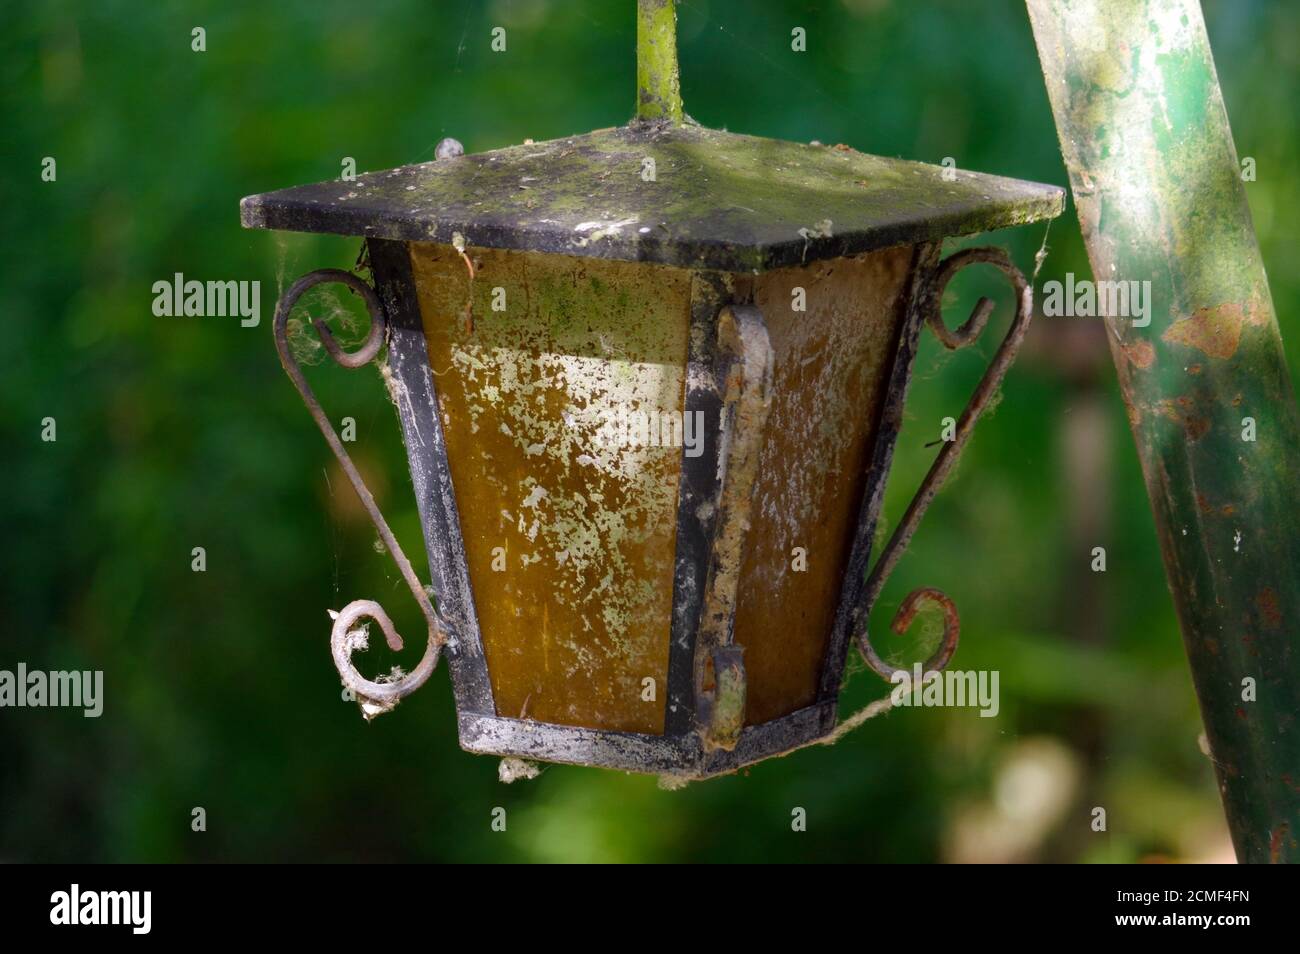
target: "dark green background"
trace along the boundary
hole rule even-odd
[[[0,404],[1,668],[103,669],[106,703],[98,721],[69,710],[0,710],[0,860],[1118,860],[1231,857],[1140,475],[1098,322],[1041,318],[1004,389],[882,598],[875,630],[913,586],[938,585],[957,601],[965,625],[955,666],[1001,671],[1001,715],[981,720],[974,710],[909,710],[872,722],[844,741],[670,794],[647,778],[551,766],[536,781],[500,786],[496,760],[459,752],[445,668],[395,713],[367,726],[341,694],[327,649],[327,609],[364,596],[382,600],[409,635],[421,630],[404,591],[274,356],[269,321],[277,291],[311,268],[352,265],[357,241],[241,231],[239,197],[339,175],[344,156],[366,171],[429,159],[445,134],[476,151],[623,123],[633,108],[632,0],[82,3],[2,4],[3,137]],[[681,0],[680,39],[685,107],[701,123],[765,136],[849,144],[864,151],[1066,184],[1027,16],[1017,0],[848,0],[814,3]],[[1258,161],[1249,196],[1293,366],[1300,290],[1295,223],[1300,8],[1286,2],[1212,0],[1205,12],[1239,152]],[[310,372],[332,417],[357,417],[356,457],[423,576],[423,549],[394,417],[375,373]],[[957,413],[993,348],[993,333],[976,348],[951,356],[925,340],[885,511],[892,523],[926,469],[942,415]],[[189,279],[262,280],[262,326],[245,330],[232,318],[154,318],[151,285],[180,271]],[[1052,227],[1041,281],[1089,272],[1072,209]],[[1001,236],[1027,271],[1044,232],[1036,226]],[[845,711],[887,688],[855,662]],[[949,322],[962,316],[983,286],[974,274],[954,282]],[[921,635],[887,644],[903,661],[928,651]],[[807,28],[808,53],[790,52],[791,27]],[[1091,547],[1107,548],[1108,572],[1090,572]],[[489,51],[495,25],[508,28],[507,53]],[[1108,809],[1108,832],[1090,831],[1092,807]],[[57,182],[40,181],[42,156],[58,159]],[[57,418],[58,442],[40,442],[40,421]],[[190,51],[192,27],[207,29],[207,53]],[[190,571],[192,547],[207,548],[207,572]],[[488,827],[496,805],[509,810],[505,834]],[[792,808],[807,809],[808,832],[791,832]],[[361,665],[378,672],[394,660],[375,650]],[[192,807],[206,808],[207,832],[191,832]]]

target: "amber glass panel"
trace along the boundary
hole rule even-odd
[[[899,247],[864,256],[767,273],[754,279],[754,300],[764,314],[775,355],[774,388],[738,596],[734,640],[745,648],[744,662],[748,678],[746,724],[761,724],[814,702],[861,500],[875,423],[902,315],[900,296],[910,264],[911,247]],[[805,289],[806,311],[794,311],[796,287]],[[795,547],[805,551],[806,570],[795,570]]]
[[[659,424],[682,412],[689,326],[689,273],[671,268],[531,253],[471,249],[477,270],[472,282],[461,254],[446,246],[411,244],[411,257],[440,405],[473,591],[498,715],[576,726],[659,734],[663,731],[673,584],[676,514],[681,448],[653,440],[639,422]]]

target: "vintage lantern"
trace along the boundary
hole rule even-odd
[[[628,126],[469,156],[445,140],[433,162],[248,197],[241,203],[244,226],[363,236],[374,285],[339,269],[312,272],[288,288],[273,322],[281,360],[367,509],[429,623],[427,650],[415,671],[372,682],[352,667],[351,653],[364,645],[363,619],[376,621],[395,650],[402,643],[380,605],[357,600],[336,616],[330,640],[336,665],[368,717],[391,708],[426,679],[444,652],[452,670],[462,748],[475,752],[695,778],[714,775],[824,739],[837,728],[837,703],[850,641],[882,677],[894,672],[873,650],[865,625],[872,603],[1021,343],[1031,312],[1031,289],[1003,251],[967,248],[940,262],[942,239],[1053,217],[1063,209],[1060,188],[862,154],[846,147],[767,140],[700,127],[680,112],[672,2],[640,0],[637,116]],[[306,382],[285,337],[290,311],[308,287],[340,282],[363,298],[372,320],[365,345],[348,354],[320,319],[312,320],[330,356],[352,369],[386,354],[384,377],[399,415],[428,552],[432,586],[426,590],[399,547]],[[869,574],[866,567],[922,322],[950,349],[978,338],[993,306],[985,299],[955,332],[944,326],[939,303],[951,276],[968,263],[989,263],[1007,274],[1017,293],[1012,327],[915,498]],[[926,668],[941,669],[957,645],[957,613],[941,592],[911,593],[894,623],[900,632],[926,599],[946,610],[945,639]]]

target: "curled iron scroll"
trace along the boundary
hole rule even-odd
[[[377,357],[385,341],[386,323],[381,303],[371,286],[352,273],[337,269],[319,269],[298,279],[279,300],[274,319],[274,337],[281,362],[370,517],[382,541],[400,571],[428,624],[428,641],[423,657],[412,672],[382,683],[364,678],[351,663],[352,652],[365,647],[365,635],[356,626],[368,618],[379,625],[391,650],[400,651],[404,642],[380,604],[370,600],[353,601],[335,616],[331,634],[331,653],[344,685],[354,693],[366,719],[391,710],[405,696],[419,688],[434,671],[446,636],[430,599],[310,387],[290,347],[287,335],[288,319],[300,297],[318,283],[341,283],[364,300],[371,322],[367,338],[355,352],[345,351],[323,320],[314,316],[310,319],[326,351],[337,364],[350,369],[359,368]]]
[[[1021,345],[1032,316],[1032,287],[1003,250],[989,246],[958,251],[943,261],[923,287],[921,308],[926,322],[942,344],[951,351],[968,346],[980,336],[995,306],[989,298],[981,298],[965,323],[953,330],[945,326],[942,315],[942,296],[954,274],[970,264],[986,264],[997,268],[1009,279],[1015,292],[1016,310],[1009,330],[958,421],[953,439],[944,444],[870,574],[865,587],[863,623],[854,638],[867,664],[884,679],[889,680],[899,671],[881,658],[872,644],[868,630],[870,610],[910,540],[929,505],[959,457],[977,421],[990,402]],[[925,673],[944,669],[957,647],[961,622],[952,601],[938,589],[926,588],[912,591],[901,604],[891,625],[895,632],[903,634],[924,602],[936,604],[944,611],[944,633],[939,648],[923,666]]]

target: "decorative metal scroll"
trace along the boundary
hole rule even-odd
[[[367,619],[377,622],[391,650],[400,651],[404,643],[384,609],[372,600],[353,600],[335,616],[331,634],[331,652],[344,685],[353,691],[367,720],[388,711],[427,680],[436,667],[446,637],[426,588],[422,585],[305,378],[291,350],[287,336],[287,321],[299,298],[312,287],[325,283],[341,283],[364,300],[370,319],[370,330],[364,343],[354,352],[345,351],[323,320],[314,316],[311,320],[327,352],[336,363],[348,369],[359,368],[377,357],[385,341],[386,323],[380,300],[371,286],[352,273],[337,269],[320,269],[298,279],[279,300],[274,320],[274,335],[280,360],[370,517],[382,541],[400,571],[428,624],[428,641],[423,657],[412,672],[384,681],[367,680],[351,663],[352,652],[366,648],[367,637],[358,624]]]
[[[950,280],[965,266],[988,263],[1006,275],[1015,290],[1016,312],[1007,334],[957,422],[954,438],[943,446],[867,579],[864,604],[867,608],[860,631],[854,637],[861,654],[874,671],[888,681],[900,670],[886,663],[875,650],[868,631],[869,611],[917,528],[919,522],[960,455],[976,423],[998,389],[1025,336],[1032,314],[1032,288],[1002,248],[984,247],[961,250],[948,257],[937,268],[923,291],[922,313],[934,334],[947,349],[954,350],[968,346],[980,336],[994,309],[994,301],[981,297],[966,322],[954,330],[945,325],[942,315],[942,296]],[[944,633],[939,647],[923,666],[923,672],[940,671],[947,665],[959,644],[960,620],[953,602],[938,589],[924,588],[912,591],[901,604],[890,627],[898,634],[904,633],[923,604],[932,602],[944,611]]]

